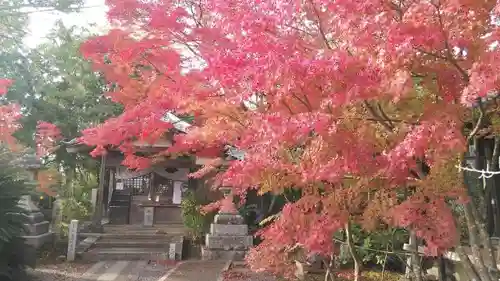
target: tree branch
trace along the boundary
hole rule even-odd
[[[365,100],[364,103],[364,104],[373,117],[389,131],[391,132],[393,131],[393,127],[392,127],[387,123],[384,120],[376,111],[369,102]]]
[[[477,133],[482,125],[483,121],[484,123],[485,113],[483,104],[480,97],[477,99],[478,103],[479,113],[479,117],[477,121],[475,126],[467,138],[467,141],[470,141]]]
[[[457,61],[452,54],[448,39],[448,37],[445,31],[444,26],[443,18],[442,18],[440,6],[440,2],[438,0],[438,3],[434,4],[435,7],[437,11],[437,14],[440,27],[440,30],[442,34],[445,46],[446,54],[447,54],[446,59],[461,73],[462,77],[467,84],[470,80],[469,76],[465,70],[459,65]]]
[[[393,128],[394,128],[394,126],[391,120],[385,112],[382,107],[380,103],[377,103],[377,106],[379,111],[381,115],[388,124]]]

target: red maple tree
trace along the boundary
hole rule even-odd
[[[18,121],[22,116],[19,105],[10,103],[0,105],[0,141],[3,145],[7,145],[10,149],[17,150],[19,149],[18,143],[12,134],[19,129],[21,125]],[[8,79],[0,79],[0,97],[6,94],[9,86],[12,84],[12,80]]]
[[[464,124],[471,119],[473,108],[482,108],[490,95],[495,94],[500,85],[500,54],[496,46],[499,34],[497,20],[499,10],[497,1],[435,0],[426,1],[414,0],[341,0],[273,1],[230,0],[168,1],[108,0],[109,18],[114,27],[107,35],[94,38],[82,46],[82,52],[110,82],[110,98],[124,105],[125,113],[97,127],[85,131],[82,141],[101,152],[108,143],[120,147],[128,155],[134,155],[130,143],[138,138],[153,141],[170,127],[160,120],[168,111],[194,116],[193,126],[185,134],[177,136],[174,146],[162,154],[209,150],[212,157],[220,157],[228,144],[245,152],[244,159],[231,162],[217,177],[218,185],[233,186],[235,194],[243,194],[249,189],[279,193],[288,188],[301,189],[303,198],[286,206],[279,220],[263,231],[264,242],[248,256],[255,268],[277,269],[287,264],[279,251],[298,244],[310,251],[332,251],[331,234],[355,221],[369,228],[380,222],[411,229],[425,241],[430,254],[436,254],[455,245],[458,233],[446,199],[464,199],[463,186],[457,166],[469,140],[477,133],[477,129],[464,132]],[[146,159],[136,167],[151,163]],[[401,200],[399,194],[409,194]]]

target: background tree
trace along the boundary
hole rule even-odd
[[[30,65],[35,71],[28,72],[31,77],[25,77],[37,84],[37,94],[33,96],[24,96],[21,90],[13,90],[8,92],[8,98],[24,105],[25,110],[21,122],[23,126],[15,135],[21,142],[31,147],[36,147],[47,134],[54,134],[54,129],[59,131],[51,138],[56,138],[57,133],[66,140],[70,140],[79,136],[82,129],[96,124],[120,112],[120,106],[110,101],[104,94],[107,85],[100,75],[92,70],[90,65],[79,53],[79,46],[90,33],[85,30],[74,27],[68,28],[59,22],[54,29],[47,37],[47,41],[41,44],[29,54]],[[93,173],[97,172],[95,162],[89,157],[68,154],[65,149],[54,149],[50,160],[60,165],[68,173],[75,173],[79,175],[81,170],[90,169]],[[41,126],[45,128],[45,136],[35,137]],[[40,122],[45,122],[56,126],[52,126]]]

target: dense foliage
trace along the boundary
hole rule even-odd
[[[23,195],[29,194],[30,190],[28,176],[24,170],[16,164],[17,156],[3,146],[0,149],[0,280],[22,280],[25,268],[26,258],[30,258],[23,255],[24,251],[23,241],[20,237],[24,232],[23,217],[19,215],[25,212],[18,203]]]
[[[39,172],[39,191],[54,196],[54,182],[68,186],[74,178],[79,181],[85,180],[89,174],[97,173],[97,162],[86,155],[70,155],[65,148],[60,146],[61,141],[78,137],[81,129],[100,122],[120,112],[120,107],[113,103],[102,94],[106,89],[104,79],[92,70],[90,64],[79,54],[79,46],[92,33],[84,28],[68,27],[58,22],[51,32],[42,38],[35,49],[25,44],[26,37],[30,36],[29,23],[31,13],[56,11],[61,12],[78,11],[85,1],[75,0],[37,0],[31,1],[16,0],[12,1],[0,1],[0,78],[4,78],[0,82],[0,134],[2,142],[7,142],[11,148],[29,147],[36,151],[40,157],[44,157],[45,163],[52,168],[51,173]],[[62,170],[62,180],[61,175],[57,175]]]

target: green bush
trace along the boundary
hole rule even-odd
[[[61,185],[58,191],[59,199],[57,199],[60,208],[57,217],[52,219],[58,219],[57,232],[58,238],[63,238],[67,237],[69,224],[74,219],[81,221],[89,220],[92,212],[92,205],[90,199],[91,190],[97,185],[96,179],[90,175],[85,181],[82,177],[78,178],[74,177],[65,185]]]
[[[200,211],[200,207],[208,203],[209,202],[204,202],[196,198],[194,191],[187,191],[183,196],[181,204],[181,208],[182,212],[183,222],[186,227],[190,229],[191,235],[194,241],[198,240],[209,230],[210,224],[213,220],[214,214],[202,214]]]
[[[368,266],[376,266],[380,267],[387,263],[391,264],[386,264],[389,268],[394,267],[399,268],[400,258],[393,254],[386,255],[386,252],[400,251],[402,248],[404,243],[407,243],[408,239],[408,234],[406,230],[397,228],[380,229],[372,232],[363,231],[359,225],[353,225],[352,229],[353,241],[356,246],[356,250],[363,263]],[[347,264],[352,262],[350,253],[342,257],[341,263]],[[336,238],[343,241],[343,233],[338,233]]]
[[[23,232],[23,217],[18,214],[23,213],[25,212],[19,205],[19,201],[23,195],[28,195],[32,189],[27,173],[14,162],[17,156],[13,154],[4,147],[0,147],[0,280],[21,280],[25,273],[26,257],[23,256],[24,252],[23,241],[20,237]]]
[[[67,237],[68,233],[68,228],[70,223],[72,219],[81,220],[86,220],[90,218],[91,212],[91,206],[90,202],[84,201],[79,201],[75,198],[66,198],[62,199],[61,206],[61,224],[59,227],[61,237]]]

